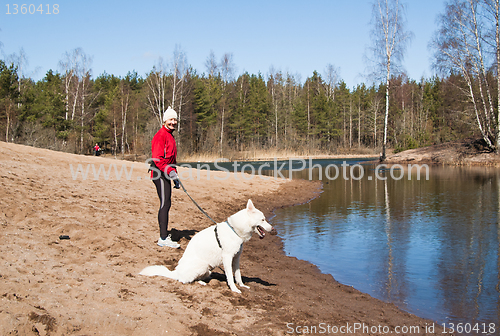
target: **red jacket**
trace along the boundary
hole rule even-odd
[[[177,149],[175,140],[172,134],[173,131],[168,129],[163,125],[162,128],[156,133],[151,142],[152,146],[152,158],[159,169],[167,175],[173,170],[177,170],[171,166],[176,164]],[[152,171],[152,177],[154,172]]]

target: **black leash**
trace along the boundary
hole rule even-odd
[[[214,232],[219,247],[222,249],[221,243],[218,236],[217,227],[218,223],[209,216],[197,203],[189,194],[179,178],[177,180],[185,193],[202,213],[215,224]],[[237,236],[241,238],[234,228],[229,224],[228,220],[224,221],[232,230]]]
[[[217,222],[210,217],[197,203],[189,194],[184,186],[180,180],[181,179],[177,179],[183,190],[186,194],[201,212],[209,219],[214,223],[215,223],[214,234],[215,232],[215,237],[219,247],[220,248],[222,249],[221,243],[218,236],[217,227]]]
[[[217,222],[210,217],[197,203],[189,194],[186,189],[182,183],[180,179],[177,179],[179,182],[183,190],[186,194],[196,206],[204,215],[214,223],[217,224]]]

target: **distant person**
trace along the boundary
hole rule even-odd
[[[94,149],[94,154],[95,156],[99,156],[101,153],[100,154],[101,149],[97,143],[96,144],[93,149]]]
[[[171,206],[171,181],[174,181],[174,188],[179,189],[180,185],[177,173],[175,166],[177,153],[176,142],[174,138],[173,133],[177,126],[177,113],[169,106],[163,115],[163,124],[161,128],[155,135],[152,140],[152,149],[151,176],[156,188],[158,196],[160,200],[160,207],[158,213],[158,220],[160,231],[160,237],[157,243],[159,246],[163,246],[175,248],[179,248],[180,244],[173,241],[171,236],[168,232],[169,211]]]

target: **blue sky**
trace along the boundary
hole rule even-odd
[[[186,55],[188,62],[199,73],[206,72],[205,62],[212,50],[218,60],[227,52],[232,53],[237,75],[247,72],[253,74],[262,73],[265,77],[271,68],[298,75],[303,82],[315,70],[323,74],[327,65],[331,64],[340,69],[340,77],[351,87],[367,81],[364,77],[366,66],[364,58],[365,51],[370,42],[371,1],[366,0],[278,1],[268,0],[236,1],[188,1],[155,0],[137,1],[56,0],[55,2],[44,2],[42,9],[46,12],[47,4],[59,4],[59,14],[6,14],[8,10],[14,12],[14,2],[3,1],[0,10],[0,41],[2,45],[2,58],[19,51],[23,48],[29,62],[26,74],[37,80],[43,78],[48,69],[59,70],[58,64],[65,53],[81,47],[92,59],[93,78],[104,72],[118,76],[124,76],[133,69],[143,76],[150,71],[160,56],[169,62],[177,45]],[[407,28],[414,33],[414,39],[407,52],[403,65],[411,78],[432,77],[431,61],[432,51],[428,49],[428,44],[437,27],[436,16],[444,11],[444,1],[420,0],[407,1]]]

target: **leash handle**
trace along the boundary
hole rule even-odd
[[[204,215],[214,223],[217,224],[217,222],[210,217],[197,203],[189,194],[183,184],[179,178],[176,180],[178,180],[183,190],[186,194],[196,206]]]

